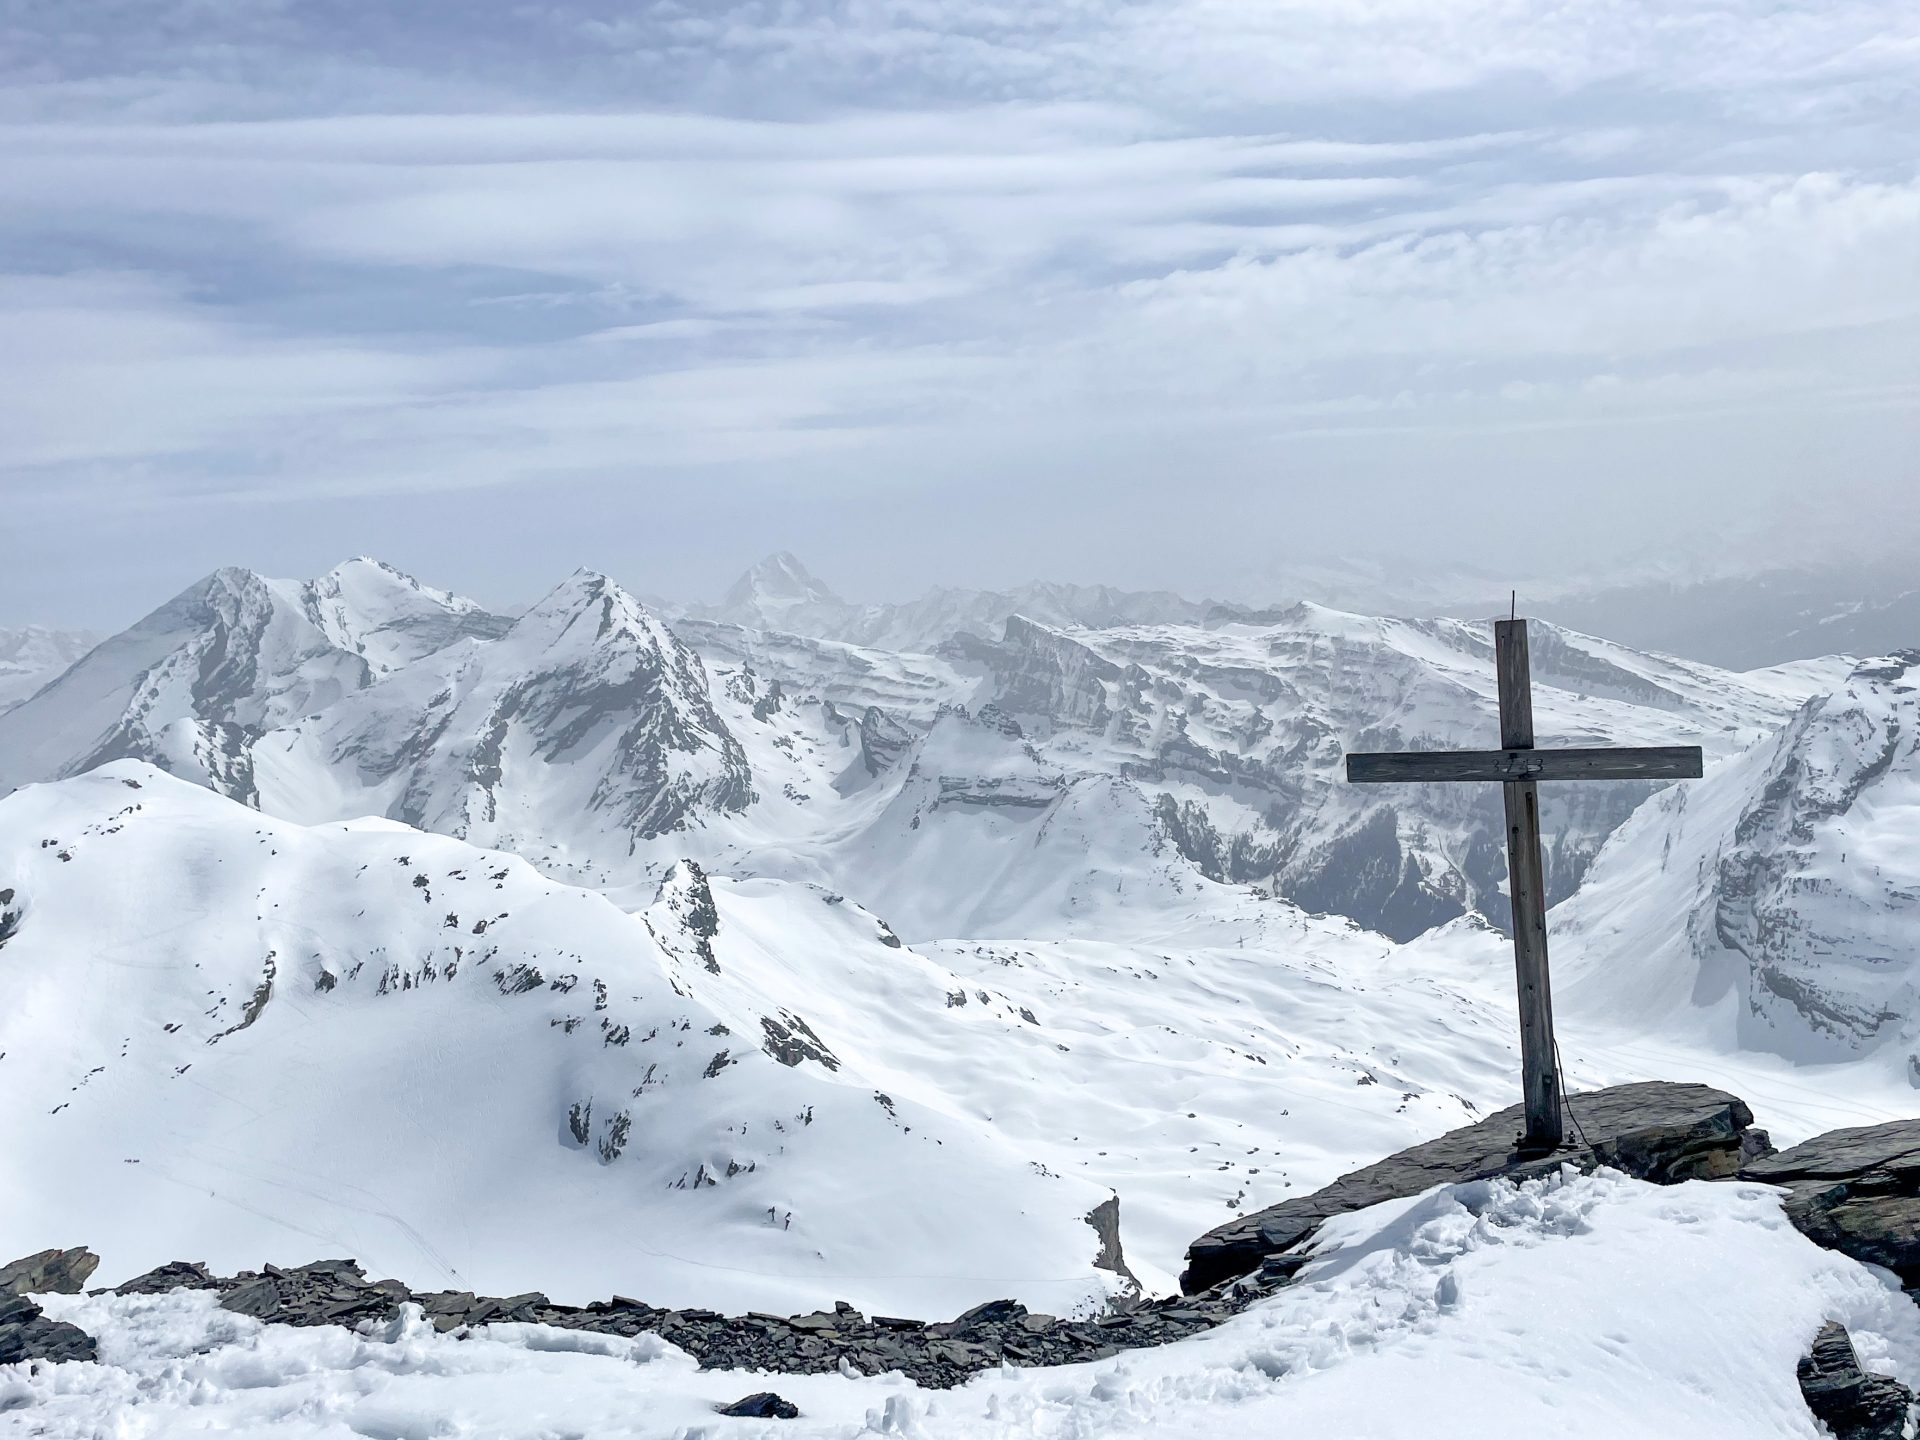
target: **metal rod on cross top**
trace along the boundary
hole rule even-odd
[[[1696,746],[1535,749],[1526,620],[1515,617],[1495,622],[1495,652],[1501,749],[1493,751],[1350,753],[1345,758],[1349,783],[1496,781],[1502,783],[1506,820],[1510,896],[1519,1011],[1526,1130],[1517,1143],[1523,1153],[1545,1153],[1559,1148],[1563,1139],[1563,1102],[1554,1036],[1546,925],[1546,908],[1537,783],[1541,781],[1699,778],[1703,771],[1702,751]]]

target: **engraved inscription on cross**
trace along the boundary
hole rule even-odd
[[[1518,1145],[1523,1153],[1546,1153],[1562,1144],[1562,1099],[1553,1030],[1537,787],[1539,781],[1686,779],[1702,775],[1702,751],[1696,746],[1617,748],[1534,748],[1526,620],[1516,618],[1494,623],[1501,750],[1348,754],[1345,760],[1349,783],[1500,781],[1504,791],[1511,905],[1519,1007],[1526,1130]]]

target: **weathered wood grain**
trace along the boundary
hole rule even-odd
[[[1352,783],[1456,782],[1475,781],[1648,780],[1699,778],[1703,772],[1703,753],[1698,746],[1660,747],[1562,747],[1541,749],[1519,748],[1483,751],[1351,753],[1346,756],[1347,780]]]

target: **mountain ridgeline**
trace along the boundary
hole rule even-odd
[[[364,559],[305,583],[221,570],[93,650],[0,719],[0,782],[9,788],[81,773],[113,759],[141,759],[270,815],[308,824],[373,815],[519,854],[554,877],[603,888],[655,884],[674,862],[832,885],[926,937],[986,923],[1044,837],[1102,816],[1155,886],[1214,883],[1285,901],[1405,941],[1465,916],[1505,924],[1503,822],[1492,786],[1346,787],[1340,767],[1345,751],[1488,746],[1495,737],[1490,631],[1483,622],[1370,617],[1304,603],[1258,612],[1093,587],[1035,586],[1016,592],[936,592],[908,606],[851,605],[783,554],[750,570],[716,607],[649,608],[606,577],[581,571],[513,619]],[[1898,688],[1894,675],[1825,660],[1737,674],[1538,624],[1533,637],[1536,724],[1542,744],[1701,744],[1714,764],[1817,720],[1840,686]],[[1750,819],[1714,862],[1730,900],[1714,931],[1746,957],[1776,1003],[1817,1014],[1821,986],[1799,979],[1770,903],[1804,820],[1764,820],[1828,802],[1807,768],[1767,777]],[[1549,899],[1572,897],[1604,848],[1657,787],[1627,782],[1549,789],[1545,794]],[[1092,862],[1059,852],[1064,890],[1091,883]]]

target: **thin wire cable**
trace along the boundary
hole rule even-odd
[[[1569,1090],[1564,1069],[1561,1062],[1560,1051],[1556,1035],[1554,1041],[1555,1070],[1558,1078],[1561,1102],[1583,1145],[1591,1149],[1592,1143],[1580,1123],[1571,1103]]]

